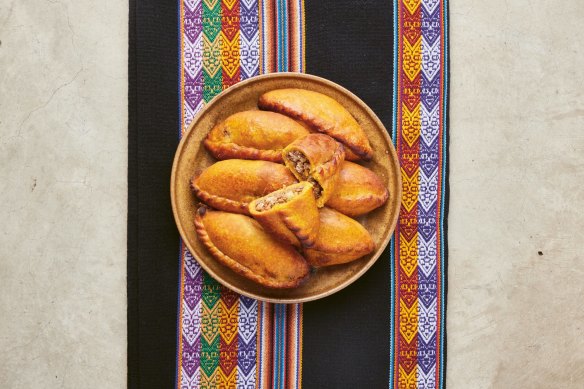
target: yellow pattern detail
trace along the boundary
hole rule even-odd
[[[203,369],[200,369],[201,374],[200,375],[200,384],[199,388],[202,389],[216,389],[217,387],[216,383],[217,379],[217,372],[221,369],[215,369],[211,375],[207,376]]]
[[[221,61],[222,35],[220,34],[212,41],[209,40],[206,35],[203,34],[203,68],[211,78],[214,78],[218,71],[221,67]]]
[[[226,343],[231,344],[237,334],[238,328],[238,320],[239,304],[237,303],[232,305],[231,309],[228,309],[223,301],[224,300],[220,300],[220,315],[219,330],[222,338]]]
[[[417,367],[414,367],[408,375],[401,365],[399,368],[398,389],[417,389]]]
[[[212,343],[214,339],[218,336],[219,332],[219,304],[217,304],[211,309],[205,304],[201,304],[202,308],[201,323],[201,333],[205,340],[210,344]]]
[[[410,177],[403,168],[401,169],[402,175],[402,204],[409,213],[418,201],[419,187],[420,179],[419,170],[419,166]]]
[[[400,266],[406,274],[410,278],[416,269],[418,265],[417,250],[418,250],[417,245],[418,233],[416,232],[410,242],[403,236],[405,235],[400,234],[399,256],[399,262]]]
[[[403,336],[407,343],[411,343],[418,330],[418,300],[416,299],[413,304],[412,307],[408,308],[404,301],[400,299],[399,327],[401,335]]]
[[[221,31],[221,38],[222,42],[221,46],[222,50],[221,49],[222,65],[223,69],[227,74],[232,79],[239,68],[240,56],[240,31],[238,31],[232,41],[228,40],[224,33]]]
[[[405,140],[407,144],[411,147],[420,136],[421,130],[421,117],[420,104],[419,102],[411,112],[404,102],[402,105],[402,126],[401,130],[403,139]]]
[[[237,369],[233,369],[231,373],[227,377],[224,373],[223,370],[219,368],[217,371],[216,380],[216,384],[215,388],[220,389],[235,389],[237,382]]]
[[[414,14],[417,9],[421,4],[421,0],[403,0],[403,3],[406,7],[412,16]]]
[[[222,4],[224,4],[229,10],[233,9],[234,5],[237,3],[237,0],[222,0]]]
[[[403,70],[406,75],[412,82],[419,73],[421,69],[421,60],[422,56],[421,45],[422,41],[421,36],[412,46],[407,39],[403,39],[404,48],[403,46],[402,62]]]
[[[208,9],[214,9],[217,5],[219,2],[219,0],[203,0]]]

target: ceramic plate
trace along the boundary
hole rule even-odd
[[[294,303],[310,301],[324,297],[343,289],[356,280],[373,265],[389,242],[396,224],[401,200],[401,175],[396,153],[387,131],[372,110],[361,100],[343,87],[320,77],[297,73],[275,73],[251,78],[228,88],[209,102],[193,120],[178,147],[173,163],[171,181],[171,198],[174,217],[182,239],[201,266],[213,277],[224,285],[241,294],[264,301],[283,303]],[[189,188],[191,178],[215,162],[201,142],[214,125],[235,112],[256,109],[259,96],[265,92],[281,88],[301,88],[316,91],[334,98],[347,108],[364,129],[375,152],[372,161],[359,163],[375,172],[389,189],[389,199],[385,205],[358,219],[370,233],[376,245],[374,252],[354,262],[316,270],[309,280],[297,288],[281,290],[264,287],[237,274],[215,260],[198,240],[194,225],[194,215],[199,202]]]

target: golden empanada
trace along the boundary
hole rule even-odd
[[[306,180],[314,185],[313,191],[316,199],[317,206],[322,207],[330,197],[335,189],[339,171],[345,155],[343,146],[332,138],[323,134],[310,134],[293,142],[283,150],[283,158],[286,165],[300,181]]]
[[[325,207],[320,210],[320,226],[317,240],[313,246],[304,250],[305,257],[310,264],[315,267],[319,267],[340,264],[350,262],[370,253],[375,249],[375,245],[367,230],[360,224],[356,221],[334,210]]]
[[[249,210],[251,214],[262,226],[265,230],[278,238],[296,246],[310,247],[314,244],[319,228],[319,213],[313,193],[313,185],[304,181],[271,193],[259,199],[252,201],[249,205]]]
[[[220,160],[233,158],[271,161],[276,162],[282,162],[281,150],[295,140],[310,133],[304,126],[287,116],[272,112],[257,111],[245,111],[233,114],[215,126],[209,133],[204,141],[204,145],[213,156]]]
[[[343,144],[354,153],[354,156],[367,160],[372,158],[373,152],[365,132],[347,109],[334,99],[326,95],[316,92],[303,89],[279,89],[264,93],[259,99],[258,106],[263,109],[282,113],[305,123],[317,131],[327,134]]]
[[[198,198],[205,203],[219,210],[240,213],[249,214],[248,208],[249,202],[266,195],[274,191],[297,182],[294,177],[284,165],[266,161],[258,161],[231,159],[218,162],[210,166],[199,175],[191,180],[191,187]]]
[[[382,205],[386,202],[389,196],[388,190],[384,185],[380,178],[372,171],[362,166],[351,162],[345,161],[341,167],[339,174],[339,178],[334,192],[327,202],[326,206],[333,208],[348,216],[355,217],[365,214]]]
[[[209,210],[202,205],[197,212],[195,219],[195,227],[200,240],[219,262],[247,278],[268,287],[277,288],[291,288],[297,286],[310,275],[310,267],[304,259],[292,246],[278,240],[264,231],[257,221],[244,215]]]

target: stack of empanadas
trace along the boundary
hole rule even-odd
[[[192,190],[202,203],[195,217],[195,226],[200,240],[217,260],[240,274],[267,287],[278,288],[295,288],[310,276],[310,268],[342,264],[358,259],[374,251],[375,245],[368,231],[355,218],[380,207],[387,201],[389,193],[380,178],[372,171],[356,163],[346,161],[371,160],[373,153],[365,132],[349,112],[339,103],[330,97],[317,92],[301,89],[278,89],[263,94],[258,101],[259,110],[239,112],[216,124],[204,141],[207,150],[219,161],[191,179]]]

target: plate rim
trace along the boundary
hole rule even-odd
[[[290,78],[303,79],[323,83],[346,94],[363,108],[376,124],[379,127],[385,130],[382,135],[389,146],[389,151],[392,160],[397,162],[396,178],[398,183],[395,196],[401,201],[402,195],[402,175],[396,150],[388,131],[374,111],[359,97],[341,85],[322,77],[305,73],[289,72],[280,72],[255,76],[238,83],[218,94],[195,115],[181,139],[175,153],[172,166],[170,184],[170,193],[173,216],[182,241],[187,247],[192,256],[206,272],[218,282],[239,294],[265,302],[276,303],[302,303],[317,300],[331,295],[347,287],[356,281],[376,263],[393,237],[399,216],[401,205],[399,205],[390,223],[390,232],[377,248],[377,252],[363,267],[341,283],[333,288],[311,296],[298,298],[288,298],[284,297],[272,298],[263,296],[243,290],[235,285],[228,284],[210,268],[204,261],[200,260],[191,246],[186,236],[185,229],[178,214],[178,207],[176,203],[177,167],[191,131],[205,111],[217,103],[224,96],[251,83],[259,82],[265,79]]]

